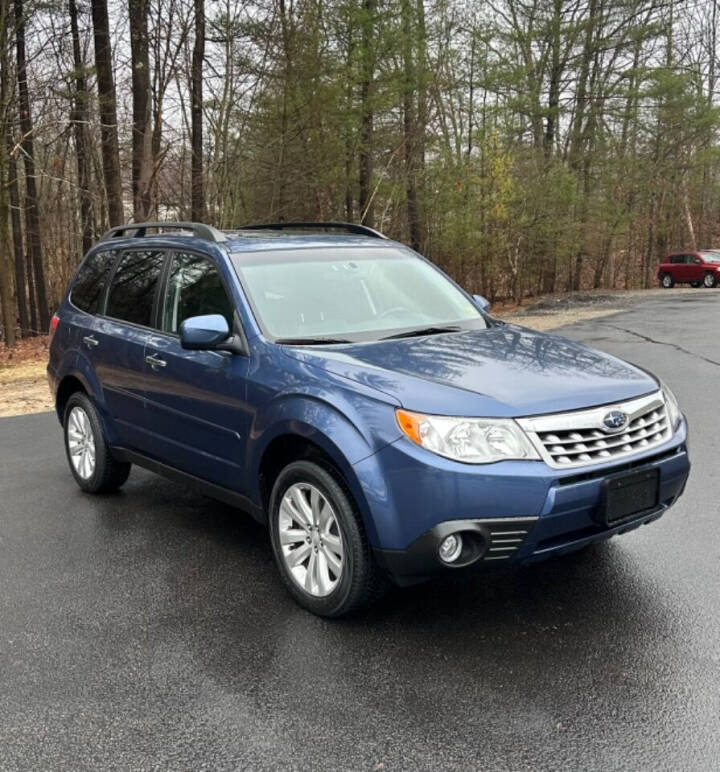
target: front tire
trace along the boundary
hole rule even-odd
[[[75,392],[68,400],[65,410],[63,423],[66,454],[71,472],[80,488],[88,493],[105,493],[119,489],[128,478],[132,464],[118,461],[111,456],[97,410],[87,395],[81,392]]]
[[[343,483],[326,469],[311,461],[297,461],[286,466],[277,477],[271,495],[269,511],[269,527],[272,546],[278,568],[286,588],[300,605],[317,615],[325,617],[340,617],[367,605],[380,596],[386,584],[374,561],[356,505]]]
[[[661,284],[663,288],[668,289],[672,288],[675,282],[671,275],[666,273],[662,276],[661,280]]]
[[[703,286],[706,288],[714,288],[717,284],[717,279],[715,274],[709,272],[705,274],[703,281]]]

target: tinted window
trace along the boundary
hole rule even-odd
[[[671,256],[670,259],[670,263],[673,264],[683,264],[685,261],[685,256],[681,255],[677,255],[675,256]]]
[[[77,278],[71,292],[71,301],[78,308],[89,313],[95,313],[99,312],[106,284],[107,276],[116,256],[116,251],[105,251],[93,254],[86,259],[79,270]]]
[[[227,295],[218,270],[209,260],[195,255],[187,254],[177,254],[172,261],[164,305],[162,329],[169,332],[177,332],[182,321],[189,317],[208,314],[220,314],[226,318],[228,325],[232,330],[233,307]]]
[[[154,295],[165,256],[163,252],[134,251],[125,253],[121,259],[112,281],[108,298],[106,314],[111,317],[145,326],[151,326]]]

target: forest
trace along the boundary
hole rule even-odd
[[[364,222],[424,253],[470,291],[517,302],[537,294],[595,288],[642,288],[654,285],[657,262],[667,250],[720,246],[720,176],[717,42],[718,0],[219,0],[0,0],[0,334],[6,346],[44,331],[83,254],[107,227],[130,221],[190,219],[229,229],[249,223],[299,220]]]

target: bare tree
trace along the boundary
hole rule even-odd
[[[133,104],[132,167],[133,212],[135,221],[147,220],[151,210],[152,149],[151,102],[148,26],[148,0],[128,0],[130,24],[132,83]]]
[[[361,117],[359,161],[359,205],[362,222],[372,227],[374,223],[374,206],[372,186],[373,174],[374,98],[375,58],[375,30],[376,0],[362,0],[361,47],[360,57],[361,61],[361,76],[360,85]]]
[[[14,304],[12,296],[12,255],[9,248],[7,175],[8,177],[8,157],[7,148],[4,142],[0,145],[0,302],[5,340],[7,347],[13,347],[16,341]],[[5,133],[8,116],[9,96],[9,52],[8,47],[9,11],[8,6],[4,1],[0,7],[0,130]]]
[[[106,0],[91,0],[95,51],[101,131],[101,141],[104,181],[108,207],[108,218],[111,226],[124,223],[124,213],[118,139],[116,97],[113,73],[107,4]]]
[[[28,250],[32,263],[32,268],[34,275],[38,322],[42,331],[48,331],[50,320],[47,297],[46,282],[41,243],[35,161],[33,125],[27,78],[25,39],[25,21],[23,0],[14,0],[18,95],[18,103],[20,114],[20,126],[22,133],[21,147],[23,154],[25,174],[25,193],[26,231]]]
[[[191,142],[192,150],[191,173],[191,216],[193,220],[202,221],[205,215],[205,208],[203,156],[203,66],[205,46],[205,19],[204,0],[194,0],[195,22],[195,38],[192,57],[191,88],[191,111],[192,133]]]
[[[78,14],[76,0],[68,0],[68,8],[70,20],[73,52],[74,78],[74,90],[71,117],[75,142],[80,206],[80,217],[83,253],[87,252],[92,245],[93,227],[93,211],[90,187],[90,141],[88,128],[89,124],[89,96],[86,83],[85,67],[80,42],[78,26]]]

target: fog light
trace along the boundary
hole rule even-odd
[[[439,547],[439,555],[442,560],[447,563],[451,563],[457,560],[461,553],[463,544],[461,535],[459,533],[447,536],[441,543]]]

